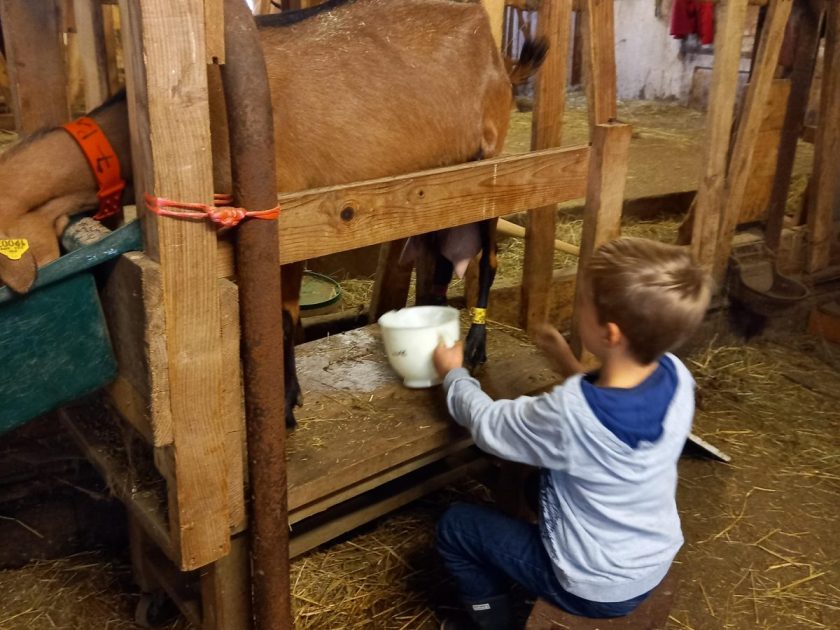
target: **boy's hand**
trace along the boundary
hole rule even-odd
[[[434,366],[438,374],[443,378],[449,371],[463,366],[464,345],[462,341],[456,342],[452,348],[446,348],[442,340],[435,349],[433,353],[433,360]]]
[[[542,322],[534,327],[532,331],[532,336],[534,344],[542,351],[549,356],[554,356],[561,350],[568,345],[565,339],[555,327],[546,322]]]
[[[535,345],[554,362],[560,373],[566,376],[585,371],[583,367],[575,356],[566,340],[558,330],[546,322],[535,325],[532,331],[532,338]]]

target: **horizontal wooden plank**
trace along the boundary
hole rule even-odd
[[[536,10],[539,4],[533,0],[506,0],[506,5],[522,10]],[[584,0],[573,0],[572,6],[574,11],[583,11],[585,7],[584,4]],[[769,0],[748,0],[748,5],[759,6],[764,6],[768,4]],[[710,0],[718,5],[722,0]]]
[[[307,527],[309,520],[297,526],[305,526],[304,532],[297,532],[293,526],[290,542],[289,558],[294,558],[314,548],[377,518],[384,515],[466,476],[476,474],[489,467],[489,460],[481,455],[475,450],[465,451],[444,461],[439,461],[359,497],[328,512],[320,519],[316,517],[318,523]]]
[[[472,444],[472,440],[465,435],[462,440],[456,440],[444,447],[428,454],[408,461],[357,484],[290,512],[288,521],[292,525],[314,515],[322,512],[338,504],[405,475],[444,458],[452,454],[463,450]]]
[[[585,195],[589,148],[584,146],[540,151],[364,182],[278,195],[281,212],[279,228],[280,263],[285,264],[450,227],[580,198]]]

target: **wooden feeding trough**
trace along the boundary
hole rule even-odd
[[[139,225],[132,222],[102,240],[72,252],[42,268],[31,292],[25,296],[17,296],[7,286],[0,287],[0,363],[7,367],[0,376],[0,434],[74,399],[100,389],[116,376],[117,366],[92,272],[95,266],[141,246]],[[85,365],[84,371],[77,369],[80,363]]]
[[[205,628],[290,628],[286,518],[292,526],[291,554],[300,553],[433,489],[479,462],[465,435],[452,427],[436,391],[404,391],[386,365],[375,326],[299,346],[300,378],[306,396],[299,429],[288,438],[288,464],[255,460],[258,444],[246,444],[246,410],[253,401],[240,364],[240,337],[247,334],[255,308],[240,305],[243,287],[235,284],[215,232],[204,224],[164,219],[142,212],[145,252],[122,255],[104,284],[102,295],[120,371],[107,393],[107,405],[65,408],[63,421],[127,507],[131,519],[132,557],[137,581],[144,590],[164,589],[193,622]],[[560,149],[572,0],[546,0],[540,8],[539,32],[551,39],[551,51],[538,79],[532,153],[342,186],[279,195],[282,217],[270,228],[277,231],[268,267],[530,209],[523,286],[523,326],[545,321],[551,287],[555,204],[586,196],[581,258],[585,260],[599,243],[618,234],[630,128],[616,121],[612,2],[579,0],[593,145]],[[211,202],[213,190],[207,64],[232,63],[223,50],[222,0],[120,0],[136,189],[166,197]],[[555,379],[528,344],[491,327],[488,364],[481,380],[494,396],[509,397],[545,388]],[[279,467],[288,477],[274,487],[276,540],[267,555],[249,548],[248,535],[259,526],[258,502],[246,503],[245,479],[255,494],[265,472]],[[268,309],[275,327],[282,327],[278,310]],[[250,581],[250,562],[257,566],[261,579]],[[190,575],[199,581],[198,589],[188,586]],[[282,417],[266,419],[278,427]]]

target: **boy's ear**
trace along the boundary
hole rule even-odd
[[[606,331],[606,341],[609,347],[614,347],[620,344],[623,339],[623,333],[617,324],[612,322],[608,322],[605,327]]]

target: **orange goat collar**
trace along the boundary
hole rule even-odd
[[[122,210],[121,201],[121,195],[126,183],[121,177],[118,157],[101,129],[93,119],[88,117],[83,117],[63,125],[64,129],[71,135],[78,144],[91,168],[99,189],[97,195],[99,202],[99,210],[93,218],[100,220],[119,214]]]

